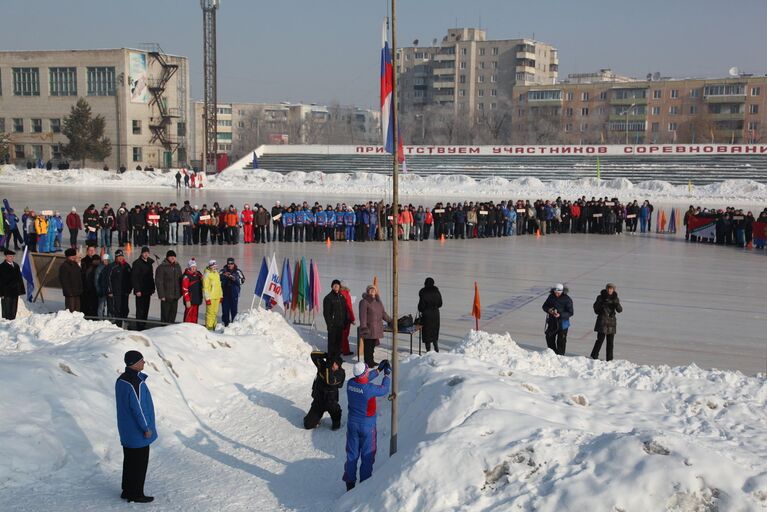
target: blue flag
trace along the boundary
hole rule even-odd
[[[32,268],[31,261],[31,257],[28,252],[28,250],[25,246],[25,248],[22,260],[21,271],[23,277],[27,284],[27,301],[32,303],[35,288]]]
[[[285,258],[281,275],[281,283],[283,300],[285,304],[292,303],[292,283],[290,263],[288,258]]]
[[[265,256],[262,259],[262,263],[257,280],[254,293],[256,296],[261,297],[268,277],[268,268]]]

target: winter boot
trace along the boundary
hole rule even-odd
[[[355,488],[355,482],[346,482],[346,484],[347,492]]]

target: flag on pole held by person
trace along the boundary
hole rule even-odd
[[[35,288],[34,280],[34,276],[32,268],[31,257],[27,247],[25,247],[22,260],[21,269],[22,276],[26,282],[27,300],[28,302],[32,302]]]
[[[282,293],[282,288],[279,271],[276,261],[275,255],[273,253],[269,266],[267,283],[263,291],[263,295],[271,298],[272,304],[276,305],[285,310],[284,303],[284,299]]]

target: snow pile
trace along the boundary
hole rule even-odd
[[[527,352],[516,345],[510,337],[472,331],[454,353],[414,358],[402,365],[399,449],[397,456],[379,465],[373,479],[340,500],[340,510],[372,511],[385,510],[536,510],[662,511],[767,510],[767,387],[764,378],[750,378],[736,372],[705,372],[694,366],[679,368],[639,367],[626,362],[596,362],[582,358],[561,358],[550,352]]]
[[[745,201],[767,202],[767,185],[753,180],[729,180],[702,186],[674,185],[666,181],[652,180],[634,183],[625,178],[609,179],[585,178],[544,182],[534,177],[517,178],[512,180],[490,175],[486,178],[477,179],[461,174],[429,175],[425,176],[410,173],[401,175],[400,192],[407,197],[432,196],[463,198],[536,198],[561,196],[565,198],[620,195],[629,198],[657,200],[680,199],[702,202]],[[229,170],[205,179],[204,188],[214,190],[250,190],[266,192],[283,192],[313,194],[355,195],[370,198],[385,197],[391,190],[390,178],[386,175],[367,172],[341,173],[304,172],[296,171],[285,174],[260,169],[256,170]],[[58,171],[16,169],[13,165],[0,166],[0,183],[31,184],[86,187],[175,187],[175,168],[168,171],[156,170],[151,172],[130,170],[121,175],[111,171],[89,169]]]

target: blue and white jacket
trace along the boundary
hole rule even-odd
[[[368,383],[360,383],[357,378],[348,381],[347,386],[347,394],[349,413],[349,423],[368,424],[375,424],[376,420],[376,397],[386,396],[390,390],[390,378],[387,374],[383,379],[380,385],[371,382],[380,375],[377,370],[370,370],[368,373]]]
[[[142,448],[148,446],[157,439],[157,433],[155,425],[155,413],[151,394],[145,382],[147,375],[128,368],[126,368],[124,373],[117,379],[115,387],[117,418],[118,429],[122,446],[128,448]],[[151,431],[153,435],[149,438],[143,437],[146,431]]]

